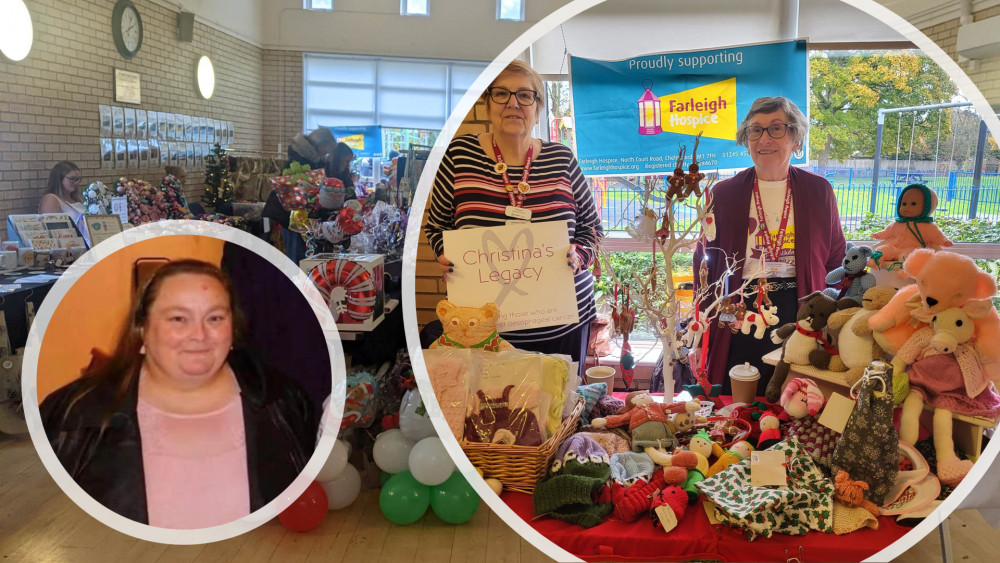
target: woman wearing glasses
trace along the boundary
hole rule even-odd
[[[66,213],[75,223],[80,216],[85,213],[85,208],[82,202],[80,186],[82,181],[82,173],[75,163],[68,161],[60,161],[51,169],[47,186],[47,192],[41,199],[39,205],[39,213]]]
[[[578,361],[582,372],[591,322],[596,316],[593,292],[593,278],[588,270],[594,264],[596,239],[603,234],[592,193],[571,150],[563,145],[534,138],[530,135],[542,110],[543,81],[531,67],[520,61],[513,61],[497,77],[483,95],[491,124],[491,133],[463,135],[453,139],[443,159],[434,182],[425,232],[437,256],[444,276],[453,270],[453,263],[444,253],[442,232],[455,229],[504,225],[511,221],[567,221],[571,246],[566,263],[575,273],[575,288],[552,288],[553,291],[576,291],[579,324],[513,331],[501,335],[518,348],[540,352],[568,354]]]
[[[758,310],[765,295],[759,295],[758,286],[766,279],[766,296],[778,309],[779,325],[795,321],[800,298],[826,287],[825,278],[828,271],[840,266],[845,254],[845,242],[832,185],[824,178],[790,165],[792,153],[803,150],[809,123],[798,107],[785,97],[763,97],[755,100],[737,131],[736,142],[747,148],[754,166],[716,185],[711,191],[718,234],[713,241],[700,244],[694,256],[694,267],[697,272],[703,260],[707,263],[710,281],[721,277],[724,258],[728,256],[738,261],[734,274],[728,282],[730,292],[739,287],[743,280],[750,280],[751,299],[744,302],[748,310]],[[727,372],[730,367],[747,362],[761,370],[758,393],[768,388],[768,400],[777,401],[782,381],[767,387],[774,367],[764,365],[760,358],[775,348],[769,337],[759,340],[750,335],[734,334],[711,323],[707,368],[711,382],[723,384],[723,395],[731,394]]]

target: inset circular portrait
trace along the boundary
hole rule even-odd
[[[322,433],[321,428],[338,428],[343,406],[343,356],[332,317],[310,282],[291,262],[253,237],[219,226],[207,231],[201,224],[189,235],[180,223],[168,233],[125,233],[118,236],[119,248],[100,246],[65,274],[41,307],[26,350],[24,392],[29,430],[45,466],[68,495],[99,520],[123,532],[152,541],[195,543],[224,539],[246,531],[274,517],[296,499],[312,481],[332,449],[335,433]]]

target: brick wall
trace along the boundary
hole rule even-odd
[[[193,43],[179,43],[176,37],[176,12],[147,1],[137,5],[144,25],[143,46],[135,58],[125,61],[115,49],[111,33],[111,14],[114,2],[107,0],[35,0],[29,4],[34,26],[34,44],[26,60],[14,63],[0,56],[0,171],[0,222],[9,214],[36,212],[51,166],[59,160],[72,160],[81,167],[85,182],[100,180],[110,185],[121,173],[159,183],[162,169],[100,170],[98,104],[114,105],[208,117],[234,122],[236,146],[261,149],[265,105],[263,99],[263,49],[195,21]],[[141,74],[142,105],[115,103],[112,78],[116,68]],[[198,57],[204,54],[212,58],[216,73],[216,87],[213,99],[204,101],[197,92],[194,73]],[[200,198],[203,188],[202,170],[190,170],[187,193],[194,201]]]
[[[415,284],[415,302],[418,324],[422,327],[429,322],[438,319],[434,308],[439,300],[446,298],[446,284],[442,281],[440,268],[435,258],[435,254],[424,236],[420,236],[417,258]],[[485,104],[481,99],[467,116],[457,131],[457,135],[482,133],[489,132],[490,125]],[[421,224],[426,225],[427,215],[425,211]]]
[[[264,150],[286,152],[289,140],[302,130],[304,121],[303,114],[303,52],[297,51],[263,50],[263,101],[264,105],[262,146]]]
[[[976,61],[974,68],[968,63],[962,65],[963,69],[980,90],[984,96],[994,108],[1000,107],[1000,55]],[[959,19],[958,18],[921,30],[936,43],[952,58],[957,61],[957,51],[956,47],[959,24]],[[979,21],[993,17],[1000,16],[1000,6],[982,10],[974,13],[974,21]]]

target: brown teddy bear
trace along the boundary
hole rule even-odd
[[[765,398],[773,404],[779,400],[791,364],[806,365],[810,363],[809,356],[812,351],[823,345],[830,345],[822,331],[827,325],[829,317],[838,310],[854,303],[850,300],[842,300],[839,304],[827,295],[817,291],[799,300],[801,304],[797,314],[796,323],[787,323],[771,332],[771,340],[776,344],[782,344],[782,352],[765,392]]]

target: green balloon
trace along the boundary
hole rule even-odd
[[[380,510],[392,522],[399,525],[409,525],[420,519],[427,510],[430,500],[430,487],[418,482],[408,470],[391,476],[381,490],[379,497]]]
[[[388,481],[394,475],[381,470],[380,477],[380,486],[384,487]]]
[[[457,470],[443,483],[432,488],[430,503],[433,512],[443,521],[452,524],[461,524],[472,518],[478,509],[480,502],[480,498],[472,487]]]

